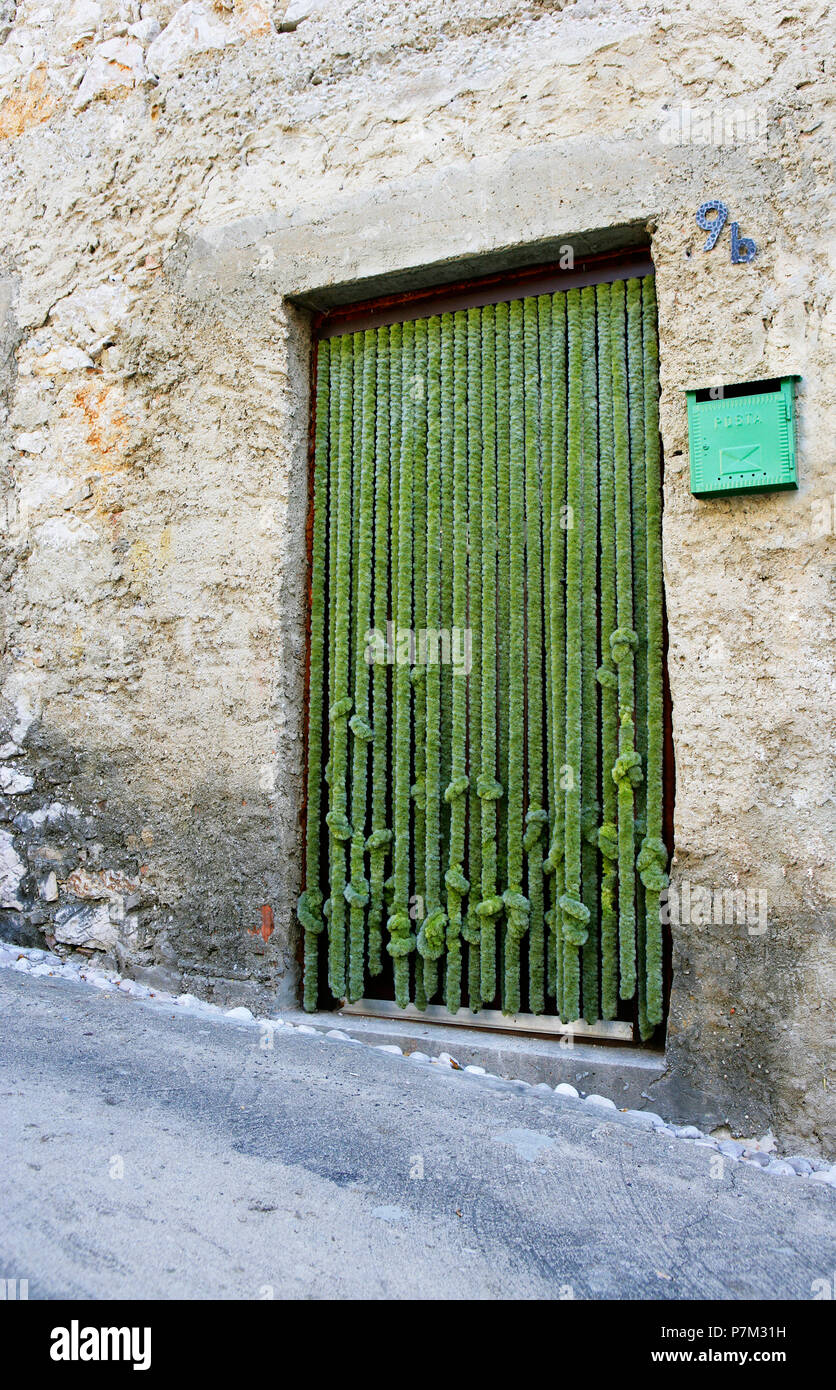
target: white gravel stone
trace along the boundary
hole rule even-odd
[[[402,1050],[399,1046],[392,1044],[384,1044],[382,1045],[375,1045],[375,1049],[388,1054],[401,1056],[403,1055]]]
[[[775,1175],[791,1176],[792,1177],[796,1176],[795,1170],[790,1164],[783,1160],[779,1159],[773,1159],[766,1165],[766,1171]]]
[[[296,1025],[296,1031],[306,1035],[318,1037],[320,1034],[319,1030],[307,1024]]]
[[[467,1064],[464,1069],[467,1072],[476,1075],[482,1076],[486,1075],[486,1069],[478,1065],[472,1064]]]
[[[430,1057],[426,1054],[420,1051],[414,1051],[408,1054],[408,1059],[417,1062],[426,1063],[430,1061]]]
[[[559,1083],[554,1088],[555,1093],[558,1094],[575,1098],[579,1098],[579,1093],[577,1089],[569,1083]]]
[[[600,1108],[615,1110],[617,1108],[614,1102],[608,1098],[594,1093],[585,1096],[585,1100],[587,1104],[596,1106]]]
[[[810,1174],[814,1170],[811,1162],[806,1158],[800,1155],[793,1155],[787,1157],[784,1161],[788,1163],[793,1169],[796,1174],[805,1176]]]
[[[679,1126],[675,1128],[676,1137],[688,1139],[696,1139],[704,1137],[703,1131],[692,1125]]]
[[[625,1118],[637,1127],[651,1130],[664,1123],[660,1117],[653,1112],[630,1109],[625,1110]]]
[[[809,1176],[810,1180],[825,1184],[830,1186],[836,1188],[836,1164],[833,1167],[812,1172]]]
[[[740,1159],[743,1154],[745,1146],[739,1141],[728,1139],[722,1139],[717,1141],[717,1149],[724,1155],[733,1159]]]
[[[254,1021],[254,1017],[251,1011],[247,1008],[243,1006],[239,1006],[225,1011],[225,1017],[233,1020],[248,1021],[246,1022]]]

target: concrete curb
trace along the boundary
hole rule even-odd
[[[462,1066],[477,1065],[498,1076],[522,1080],[532,1085],[544,1082],[552,1086],[567,1082],[583,1092],[609,1095],[621,1108],[642,1109],[651,1106],[645,1091],[666,1073],[663,1054],[634,1047],[501,1034],[482,1029],[329,1013],[306,1014],[300,1010],[282,1010],[282,1019],[297,1025],[304,1024],[325,1033],[336,1028],[354,1040],[373,1046],[396,1045],[406,1054],[418,1050],[433,1058],[447,1052]]]

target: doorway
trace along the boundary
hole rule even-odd
[[[665,946],[660,909],[671,845],[661,543],[661,470],[655,282],[648,256],[556,274],[528,272],[515,279],[341,312],[319,325],[313,439],[305,889],[300,902],[306,1008],[343,1000],[358,1008],[389,999],[391,1008],[469,1023],[492,1016],[542,1032],[570,1024],[591,1036],[651,1038],[665,1017]]]

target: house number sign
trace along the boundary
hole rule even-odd
[[[696,222],[699,227],[709,233],[702,249],[709,252],[715,245],[729,216],[729,210],[726,204],[718,199],[712,199],[702,203],[696,213]],[[753,239],[739,236],[739,222],[733,221],[730,226],[731,244],[731,260],[733,264],[748,263],[754,258],[757,248]]]

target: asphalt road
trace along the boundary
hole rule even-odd
[[[0,1276],[29,1279],[29,1298],[344,1298],[811,1299],[813,1282],[836,1269],[835,1193],[821,1184],[769,1175],[747,1165],[726,1162],[719,1177],[714,1152],[591,1114],[579,1102],[403,1060],[369,1048],[281,1030],[266,1050],[256,1027],[207,1019],[76,983],[0,970],[0,1167],[4,1175],[0,1231]]]

